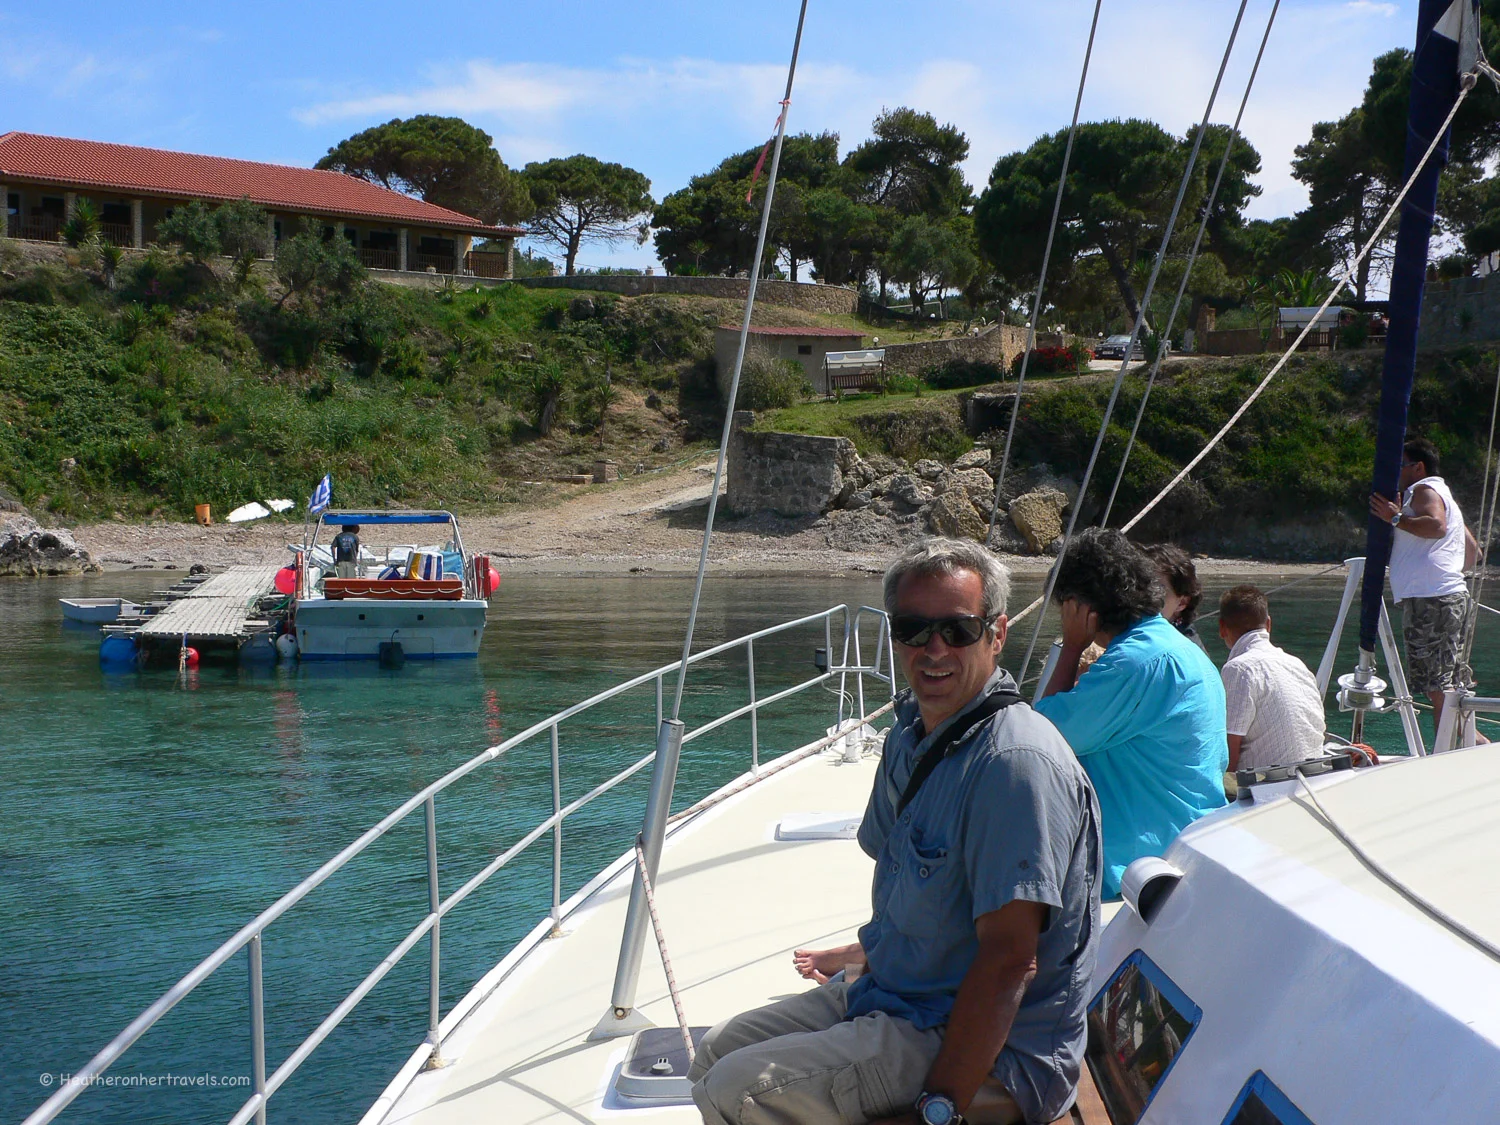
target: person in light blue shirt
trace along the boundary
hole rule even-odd
[[[1227,769],[1226,702],[1220,674],[1205,654],[1160,615],[1161,591],[1151,561],[1119,532],[1090,528],[1067,546],[1052,593],[1062,612],[1062,651],[1036,710],[1052,721],[1079,757],[1094,786],[1101,810],[1105,868],[1103,894],[1117,897],[1124,868],[1141,856],[1161,854],[1180,831],[1199,817],[1226,804],[1222,776]],[[1079,658],[1092,641],[1106,649],[1083,676],[1078,673]]]

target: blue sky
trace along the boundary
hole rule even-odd
[[[306,165],[343,137],[377,122],[421,112],[456,114],[487,130],[510,165],[579,151],[634,166],[650,176],[658,199],[727,155],[764,141],[774,121],[797,12],[796,0],[625,3],[621,0],[415,4],[409,2],[216,4],[121,0],[110,5],[6,5],[0,12],[0,131],[14,129]],[[1068,123],[1092,0],[928,0],[926,4],[812,0],[790,122],[792,130],[836,130],[847,148],[861,141],[881,107],[908,104],[960,126],[972,141],[969,182],[981,188],[996,158]],[[1265,161],[1255,216],[1287,214],[1306,200],[1289,171],[1290,156],[1315,121],[1337,117],[1358,102],[1374,55],[1413,40],[1416,0],[1284,0],[1244,126]],[[1181,134],[1200,118],[1239,0],[1106,0],[1083,117],[1146,116]],[[1251,0],[1215,120],[1231,120],[1272,0]],[[649,243],[644,248],[584,249],[583,264],[646,265],[653,261]]]

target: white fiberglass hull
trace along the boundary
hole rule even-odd
[[[431,659],[473,657],[478,654],[486,619],[487,603],[483,600],[380,600],[352,598],[333,600],[314,598],[297,602],[295,623],[299,657],[304,660],[345,660],[378,659],[381,643],[398,642],[407,659]]]

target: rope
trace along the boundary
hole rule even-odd
[[[1064,154],[1036,292],[1033,300],[1025,347],[1017,380],[1015,399],[1004,445],[985,542],[987,547],[992,545],[997,514],[1019,416],[1021,399],[1030,358],[1034,345],[1042,298],[1059,218],[1078,122],[1102,1],[1096,0],[1084,60]]]
[[[1362,848],[1343,827],[1339,825],[1320,802],[1303,774],[1303,768],[1299,766],[1295,771],[1301,788],[1329,829],[1376,877],[1442,926],[1496,960],[1500,960],[1500,948],[1441,909],[1403,882]]]
[[[694,1061],[695,1051],[690,1030],[685,1015],[656,905],[653,886],[647,867],[642,840],[638,836],[634,850],[636,865],[641,877],[651,919],[670,994],[690,1064]]]
[[[1120,530],[1128,533],[1201,463],[1246,412],[1299,348],[1319,318],[1353,276],[1360,262],[1369,254],[1404,201],[1415,180],[1419,176],[1447,131],[1459,108],[1475,84],[1473,75],[1468,75],[1446,119],[1437,131],[1422,158],[1364,246],[1347,267],[1339,281],[1295,340],[1237,410],[1204,447],[1180,472]]]
[[[1345,569],[1345,564],[1340,562],[1310,575],[1305,576],[1264,592],[1264,596],[1268,598],[1280,593],[1316,580],[1334,572]],[[1197,620],[1210,620],[1221,612],[1216,609],[1198,616]]]
[[[719,494],[726,466],[728,444],[733,425],[734,409],[745,355],[784,140],[789,108],[807,8],[807,0],[802,0],[773,154],[762,211],[731,383],[727,397],[725,415],[708,509],[671,715],[674,720],[679,718],[708,559]]]
[[[1205,234],[1208,221],[1222,182],[1258,72],[1281,1],[1275,0],[1235,119],[1219,165],[1211,192],[1205,204],[1197,233],[1165,327],[1160,336],[1169,340]],[[1159,345],[1125,450],[1100,523],[1101,528],[1107,526],[1149,399],[1167,350]]]
[[[1092,477],[1129,365],[1135,342],[1138,338],[1163,264],[1198,157],[1215,100],[1249,0],[1241,0],[1221,64],[1187,163],[1145,288],[1138,307],[1133,326],[1078,493],[1078,500],[1073,506],[1056,564],[1050,569],[1043,600],[1050,599]],[[1041,633],[1044,614],[1039,616],[1023,658],[1018,679],[1024,679]]]

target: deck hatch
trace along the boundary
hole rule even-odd
[[[1113,1125],[1131,1125],[1139,1121],[1201,1020],[1201,1011],[1170,978],[1139,949],[1127,957],[1092,1001],[1088,1010],[1088,1039],[1086,1060]]]
[[[691,1104],[691,1084],[687,1078],[689,1063],[680,1028],[649,1028],[639,1031],[632,1037],[626,1059],[622,1065],[614,1084],[615,1093],[626,1101],[656,1104]],[[689,1029],[696,1049],[707,1030],[708,1026],[696,1026]]]
[[[1256,1071],[1241,1090],[1224,1121],[1224,1125],[1313,1125],[1310,1120],[1268,1077],[1263,1071]]]

